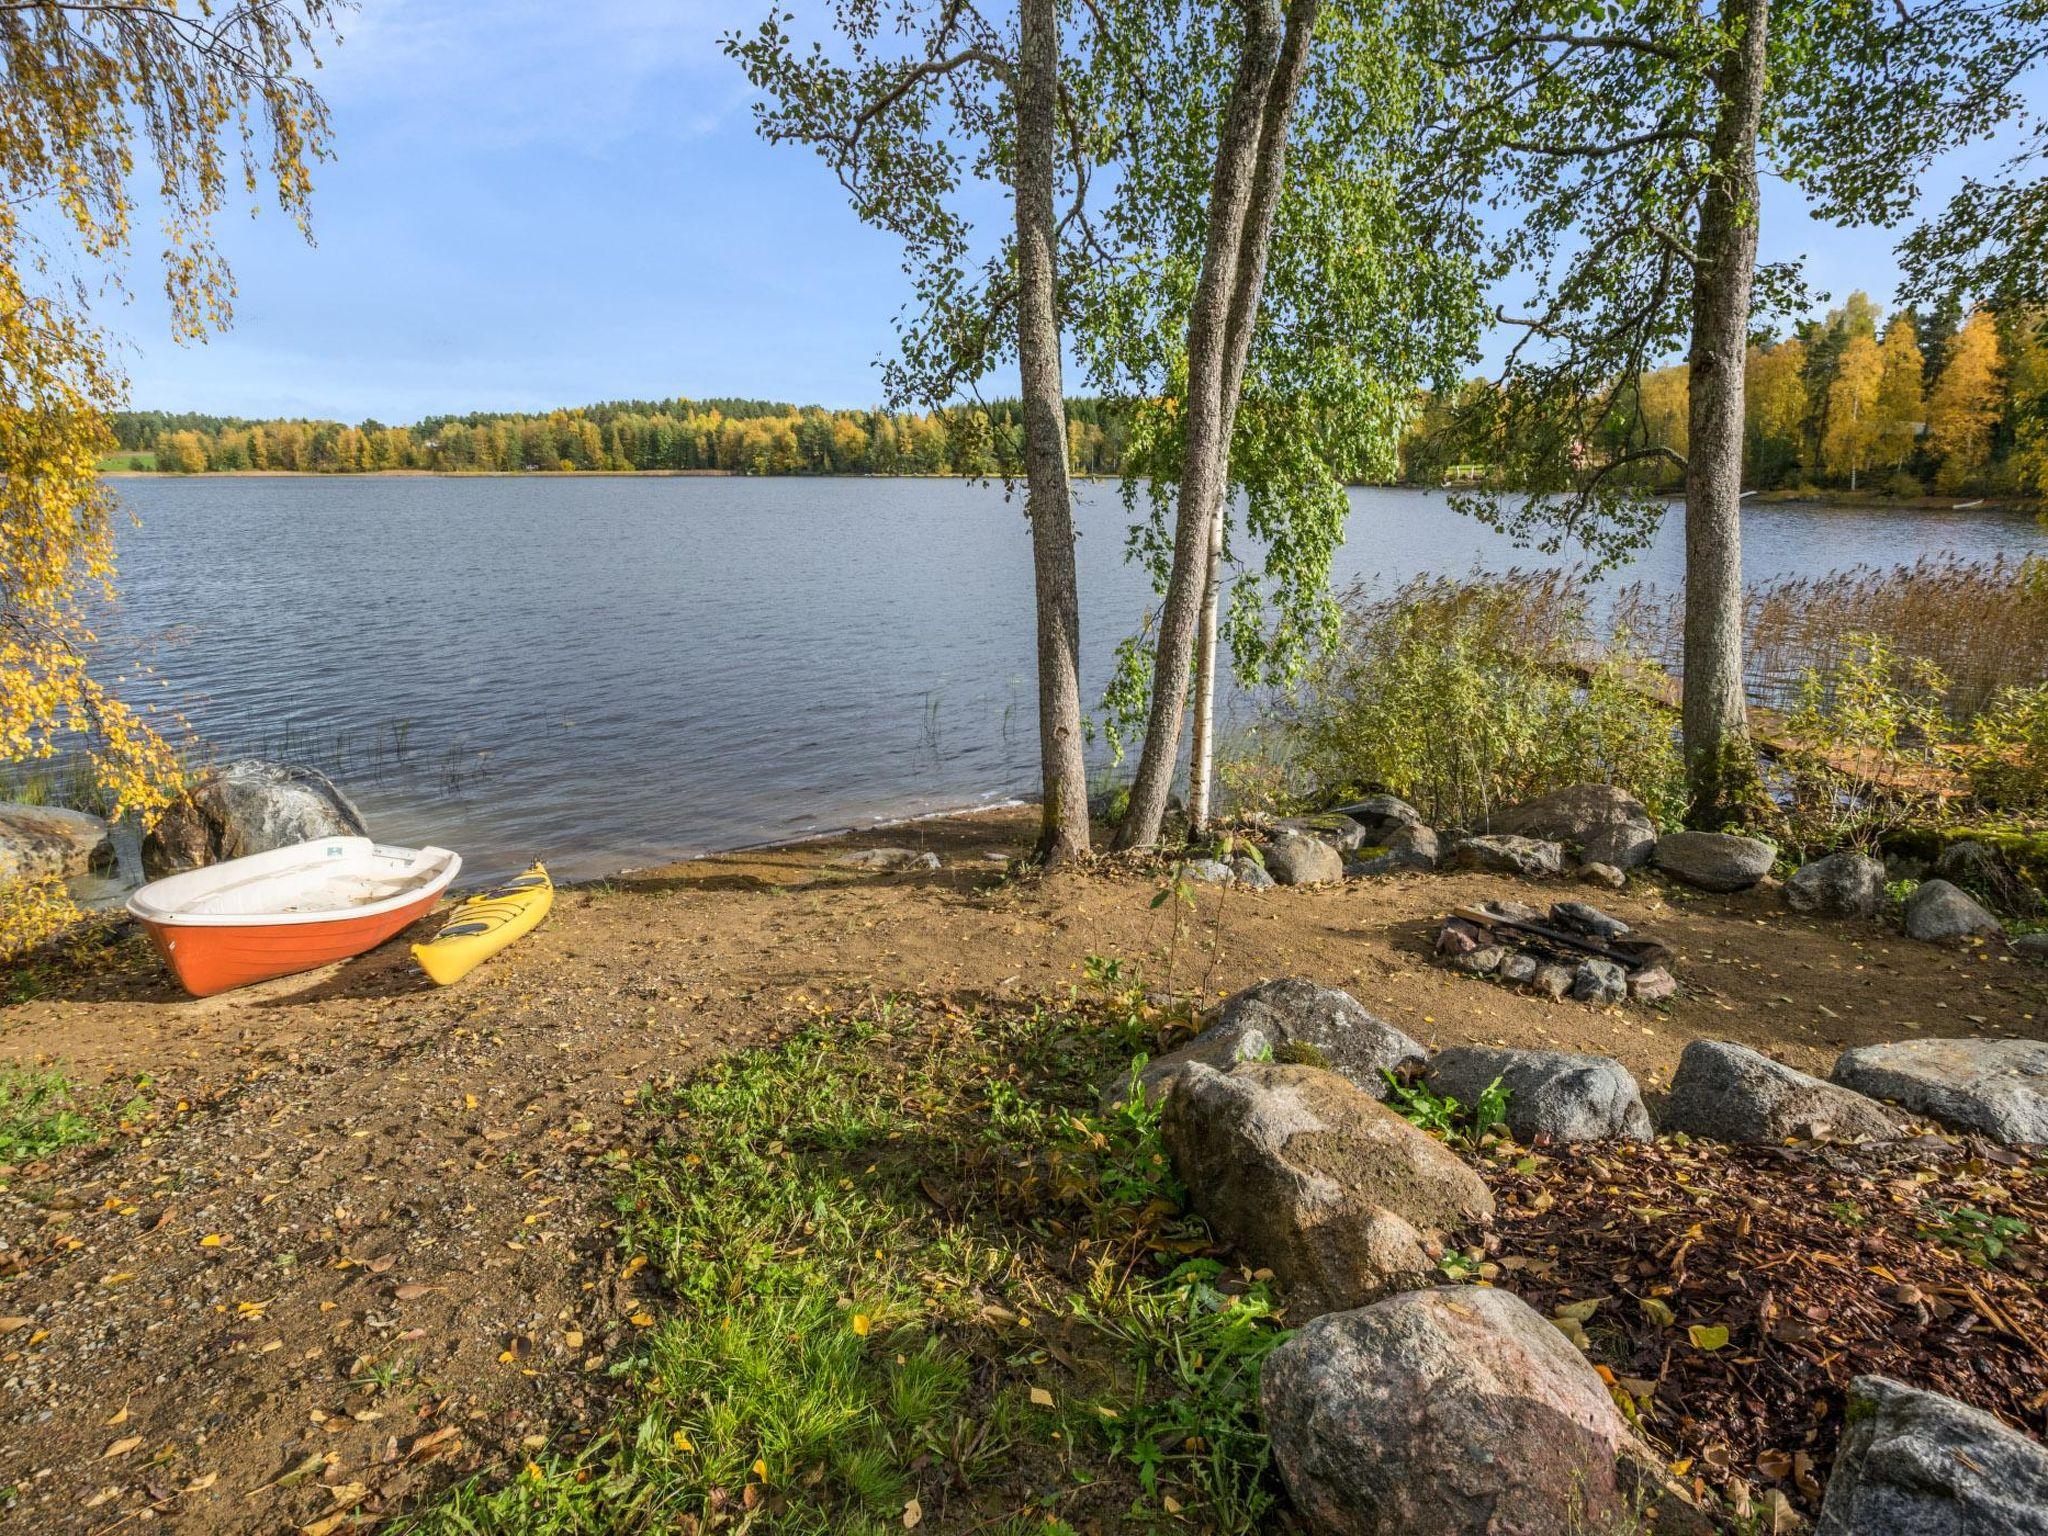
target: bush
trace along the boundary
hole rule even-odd
[[[1594,643],[1586,622],[1582,583],[1575,573],[1516,573],[1465,582],[1418,577],[1384,600],[1347,598],[1341,641],[1312,664],[1306,683],[1283,712],[1277,754],[1302,798],[1329,799],[1385,790],[1409,800],[1435,825],[1482,826],[1496,809],[1575,783],[1612,782],[1639,796],[1662,821],[1675,819],[1684,801],[1673,715],[1658,702],[1644,667],[1622,636],[1604,650]]]
[[[1952,754],[1945,706],[1950,683],[1939,667],[1923,658],[1904,658],[1889,640],[1878,634],[1851,634],[1841,659],[1825,670],[1809,670],[1803,679],[1801,703],[1786,722],[1795,750],[1782,761],[1789,791],[1793,842],[1804,848],[1874,847],[1895,830],[1925,813],[1931,792],[1944,783]]]
[[[2048,814],[2048,683],[2031,689],[2005,688],[1970,724],[1966,762],[1972,793],[1980,802],[2004,812],[2026,816]]]

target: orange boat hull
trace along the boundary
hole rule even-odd
[[[204,997],[249,984],[309,970],[364,953],[396,935],[426,914],[439,901],[440,891],[434,889],[413,903],[369,916],[342,916],[318,922],[208,926],[142,921],[162,959],[184,989],[194,997]]]

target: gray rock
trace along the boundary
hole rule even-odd
[[[1427,829],[1425,820],[1413,806],[1393,795],[1376,795],[1355,803],[1334,808],[1332,814],[1347,816],[1362,828],[1366,845],[1389,845],[1397,830],[1406,827]]]
[[[1451,869],[1513,874],[1531,878],[1560,875],[1563,869],[1563,853],[1558,843],[1508,835],[1488,835],[1463,839],[1450,852],[1447,863]]]
[[[1528,903],[1502,898],[1493,898],[1481,904],[1484,910],[1500,918],[1518,922],[1537,923],[1544,921],[1546,915],[1544,910]]]
[[[1814,1536],[2048,1536],[2048,1448],[1986,1413],[1947,1397],[1880,1376],[1862,1376],[1851,1381],[1841,1437]]]
[[[1443,955],[1455,955],[1467,953],[1489,944],[1491,940],[1486,931],[1463,919],[1453,917],[1446,920],[1440,928],[1434,946],[1437,953]]]
[[[1582,882],[1613,890],[1625,889],[1628,877],[1620,867],[1603,862],[1595,861],[1581,865],[1575,876]]]
[[[1150,1062],[1139,1079],[1147,1098],[1156,1096],[1179,1067],[1194,1061],[1225,1071],[1240,1061],[1275,1060],[1316,1065],[1336,1071],[1376,1098],[1386,1097],[1387,1074],[1421,1066],[1427,1057],[1422,1045],[1368,1011],[1348,994],[1301,978],[1283,978],[1265,981],[1230,996],[1217,1007],[1212,1022],[1186,1046]],[[1121,1078],[1109,1086],[1105,1104],[1119,1103],[1129,1085]]]
[[[326,775],[309,766],[240,760],[208,772],[187,790],[142,842],[143,872],[153,879],[169,873],[327,837],[368,835],[361,813]]]
[[[942,863],[935,853],[899,847],[877,847],[849,852],[829,860],[830,867],[885,873],[938,870]]]
[[[1320,838],[1282,830],[1264,849],[1265,869],[1277,883],[1289,886],[1337,882],[1343,878],[1343,860],[1336,848]]]
[[[1625,936],[1631,931],[1628,924],[1585,902],[1570,900],[1552,904],[1548,914],[1550,922],[1555,926],[1591,937],[1609,941]]]
[[[1313,1536],[1476,1536],[1493,1532],[1535,1536],[1638,1528],[1616,1468],[1634,1444],[1599,1376],[1559,1330],[1518,1297],[1498,1288],[1444,1287],[1393,1296],[1363,1309],[1317,1318],[1270,1353],[1261,1371],[1261,1403],[1275,1461],[1298,1514]]]
[[[1573,972],[1571,995],[1575,1000],[1597,1004],[1619,1003],[1628,996],[1627,974],[1620,965],[1610,961],[1589,958],[1578,963]]]
[[[1338,812],[1326,812],[1309,816],[1285,818],[1274,823],[1274,831],[1288,831],[1328,842],[1340,852],[1349,852],[1358,848],[1366,840],[1364,827],[1351,817]]]
[[[1796,911],[1840,916],[1873,917],[1887,905],[1886,870],[1880,861],[1855,851],[1841,851],[1803,865],[1787,880],[1783,892],[1786,903]]]
[[[1359,851],[1366,856],[1346,866],[1347,875],[1369,876],[1414,870],[1432,870],[1437,866],[1441,853],[1440,843],[1436,833],[1428,827],[1419,825],[1402,825],[1396,827],[1381,844],[1367,843]],[[1373,853],[1375,846],[1383,851]]]
[[[1181,867],[1181,873],[1187,880],[1205,884],[1229,884],[1235,877],[1229,866],[1216,859],[1203,858],[1186,861]]]
[[[1929,942],[1941,942],[1971,937],[1996,935],[2004,932],[2000,920],[1958,887],[1943,879],[1931,879],[1918,885],[1905,903],[1904,926],[1908,937]]]
[[[1559,964],[1552,963],[1539,966],[1533,981],[1535,989],[1554,1001],[1561,1001],[1570,994],[1574,981],[1574,974],[1572,968]]]
[[[1463,951],[1453,954],[1448,962],[1452,968],[1469,974],[1482,975],[1496,973],[1509,952],[1502,946],[1489,944],[1469,951]]]
[[[1160,1138],[1198,1213],[1246,1260],[1272,1269],[1302,1316],[1359,1305],[1423,1274],[1448,1238],[1491,1221],[1494,1201],[1477,1174],[1443,1146],[1334,1071],[1277,1062],[1242,1062],[1226,1073],[1195,1061],[1179,1066],[1165,1095]]]
[[[1518,951],[1511,951],[1504,955],[1498,966],[1498,974],[1503,982],[1519,985],[1526,985],[1534,981],[1540,964],[1532,955]]]
[[[1435,869],[1435,861],[1415,853],[1390,850],[1367,858],[1349,860],[1342,866],[1346,879],[1367,879],[1401,873],[1420,873]]]
[[[1273,888],[1276,882],[1259,861],[1247,856],[1240,856],[1232,861],[1231,868],[1239,885],[1249,890],[1265,890]]]
[[[1679,831],[1659,838],[1652,855],[1657,866],[1681,881],[1713,892],[1736,892],[1753,886],[1769,873],[1775,858],[1775,847],[1760,839],[1737,834],[1691,831]]]
[[[51,876],[66,878],[83,874],[93,867],[112,861],[106,823],[94,815],[59,808],[0,802],[0,884],[17,879]]]
[[[2011,948],[2018,957],[2039,962],[2048,962],[2048,930],[2014,936],[2010,941]]]
[[[1675,978],[1664,966],[1646,966],[1631,974],[1628,980],[1629,995],[1640,1003],[1653,1004],[1664,1002],[1676,995],[1679,989]]]
[[[1957,1128],[1977,1131],[2006,1144],[2048,1143],[2048,1042],[1970,1038],[1935,1038],[1859,1047],[1843,1051],[1830,1074],[1835,1082],[1874,1097],[1894,1101],[1913,1111]]]
[[[1541,1135],[1565,1143],[1614,1139],[1649,1140],[1654,1131],[1636,1082],[1621,1063],[1609,1057],[1540,1050],[1464,1046],[1445,1049],[1433,1058],[1426,1078],[1431,1089],[1473,1105],[1496,1078],[1509,1093],[1504,1120],[1518,1140],[1527,1141]]]
[[[1775,1143],[1789,1139],[1842,1140],[1885,1139],[1903,1135],[1908,1128],[1903,1117],[1862,1094],[1795,1070],[1750,1048],[1730,1042],[1694,1041],[1686,1047],[1658,1121],[1660,1129],[1730,1142]]]
[[[1491,817],[1491,831],[1559,842],[1577,849],[1582,860],[1627,870],[1647,861],[1658,838],[1655,825],[1641,801],[1612,785],[1584,784],[1564,788]]]

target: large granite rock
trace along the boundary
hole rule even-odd
[[[1363,824],[1340,812],[1325,812],[1307,816],[1285,818],[1274,823],[1274,831],[1287,831],[1324,840],[1341,852],[1351,852],[1365,843],[1366,835]]]
[[[1768,841],[1736,834],[1693,831],[1679,831],[1659,838],[1652,856],[1657,867],[1685,883],[1713,892],[1734,892],[1749,889],[1769,873],[1775,858],[1775,849]]]
[[[1368,1011],[1347,993],[1299,977],[1268,980],[1231,995],[1216,1008],[1212,1022],[1187,1045],[1149,1063],[1138,1080],[1148,1099],[1157,1095],[1180,1065],[1196,1061],[1224,1071],[1241,1061],[1275,1060],[1323,1067],[1337,1072],[1377,1099],[1387,1096],[1387,1074],[1421,1066],[1427,1057],[1422,1045]],[[1127,1078],[1111,1084],[1104,1102],[1112,1107],[1128,1093]]]
[[[1841,1438],[1814,1536],[2048,1536],[2048,1448],[1986,1413],[1947,1397],[1879,1376],[1862,1376],[1851,1381]]]
[[[1530,878],[1557,876],[1563,872],[1563,849],[1555,842],[1510,835],[1486,835],[1462,839],[1453,847],[1446,862],[1450,869],[1509,874]]]
[[[1343,878],[1343,859],[1335,846],[1319,837],[1283,830],[1275,835],[1264,850],[1265,868],[1275,882],[1284,885],[1300,885],[1338,882]]]
[[[1782,894],[1786,903],[1796,911],[1837,916],[1871,917],[1883,910],[1887,902],[1885,867],[1880,861],[1855,851],[1841,851],[1802,865],[1787,881]]]
[[[1540,1050],[1463,1046],[1440,1051],[1431,1062],[1426,1079],[1432,1090],[1473,1105],[1497,1078],[1509,1095],[1504,1120],[1518,1140],[1528,1141],[1540,1136],[1563,1142],[1650,1138],[1654,1133],[1637,1084],[1621,1063],[1609,1057]]]
[[[1346,877],[1371,876],[1407,871],[1423,871],[1435,869],[1441,855],[1440,841],[1435,831],[1428,827],[1417,824],[1396,826],[1381,843],[1364,845],[1359,851],[1362,857],[1345,865]],[[1383,850],[1376,853],[1370,852],[1375,846]]]
[[[1248,890],[1268,890],[1273,888],[1277,883],[1261,862],[1257,859],[1241,854],[1230,863],[1237,885]]]
[[[2003,927],[1998,918],[1958,887],[1943,879],[1930,879],[1917,886],[1904,904],[1904,926],[1908,937],[1929,942],[1941,942],[1978,936],[1993,936],[2002,933]]]
[[[309,766],[240,759],[208,772],[186,791],[142,842],[143,871],[152,879],[174,872],[326,837],[368,835],[359,810],[325,774]]]
[[[1830,1073],[1835,1082],[1877,1098],[1893,1100],[1909,1109],[1959,1129],[1977,1131],[2006,1144],[2048,1143],[2048,1043],[2028,1040],[1934,1038],[1852,1048],[1843,1052]]]
[[[1657,830],[1645,806],[1627,792],[1612,785],[1586,784],[1567,787],[1492,816],[1491,831],[1559,842],[1577,850],[1582,861],[1608,865],[1625,871],[1648,861],[1657,840]]]
[[[77,876],[111,860],[112,852],[106,824],[100,818],[78,811],[15,803],[0,803],[0,883],[27,878]]]
[[[1195,1061],[1178,1067],[1166,1091],[1161,1140],[1198,1213],[1248,1262],[1268,1267],[1289,1290],[1296,1315],[1307,1316],[1362,1304],[1426,1273],[1450,1237],[1491,1221],[1495,1203],[1478,1175],[1446,1148],[1334,1071],[1277,1062],[1242,1062],[1226,1073]]]
[[[1557,1328],[1516,1296],[1496,1288],[1446,1287],[1392,1296],[1366,1308],[1315,1318],[1269,1355],[1261,1371],[1261,1405],[1276,1464],[1299,1515],[1313,1536],[1550,1536],[1638,1528],[1617,1465],[1635,1445],[1594,1368]]]
[[[1685,1048],[1659,1119],[1659,1129],[1732,1142],[1775,1143],[1788,1139],[1841,1140],[1884,1139],[1899,1136],[1908,1128],[1903,1117],[1862,1094],[1793,1069],[1750,1048],[1730,1042],[1694,1041]]]
[[[1411,805],[1395,796],[1382,794],[1369,797],[1364,800],[1335,808],[1332,813],[1347,817],[1362,828],[1365,845],[1387,845],[1398,830],[1404,827],[1426,827],[1425,818]]]

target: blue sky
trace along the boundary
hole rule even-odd
[[[333,111],[338,158],[318,171],[312,248],[280,217],[227,218],[220,234],[239,286],[235,329],[196,348],[173,343],[148,270],[137,263],[133,306],[112,320],[133,345],[127,360],[136,407],[405,421],[436,410],[545,408],[619,397],[739,395],[844,405],[872,404],[880,393],[875,369],[905,291],[893,241],[859,226],[821,162],[799,149],[770,147],[753,134],[747,85],[717,46],[721,31],[757,21],[765,8],[743,0],[363,0],[318,78]],[[1784,187],[1766,190],[1765,257],[1806,256],[1811,286],[1838,298],[1857,286],[1888,302],[1897,277],[1886,236],[1819,226]]]

